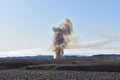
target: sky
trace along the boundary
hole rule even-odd
[[[43,49],[48,48],[49,48],[52,43],[52,39],[53,35],[52,28],[54,26],[56,26],[61,23],[64,19],[64,18],[68,18],[72,21],[74,30],[78,36],[84,40],[88,41],[88,42],[97,40],[101,40],[101,38],[100,34],[103,33],[107,34],[113,38],[117,38],[118,39],[120,36],[120,0],[0,0],[0,56],[5,55],[3,56],[7,56],[11,55],[11,51],[17,51],[15,54],[21,50]],[[117,49],[119,53],[120,49],[120,42],[119,40],[114,40],[108,44],[98,47],[102,50],[107,48],[108,49]],[[31,54],[36,54],[34,53],[30,53],[31,56]],[[96,50],[94,49],[92,48],[92,50]],[[87,51],[89,52],[88,48]],[[5,52],[4,54],[2,53]],[[91,54],[90,52],[89,55]],[[28,55],[29,55],[29,54],[25,54]]]

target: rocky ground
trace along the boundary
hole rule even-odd
[[[19,59],[21,60],[15,59],[9,59],[11,60],[5,59],[1,59],[0,62],[0,80],[120,80],[120,59],[73,59],[55,60],[50,60],[32,59]]]
[[[86,71],[88,72],[82,71],[47,71],[31,70],[1,70],[0,73],[0,80],[120,80],[120,72],[92,72]]]

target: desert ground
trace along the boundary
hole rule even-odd
[[[49,59],[0,59],[0,80],[120,80],[120,59],[101,59],[93,58],[95,59],[89,58],[76,58],[72,59],[63,59],[59,60]]]

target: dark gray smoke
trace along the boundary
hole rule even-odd
[[[54,36],[53,45],[53,50],[55,53],[54,58],[63,58],[64,56],[64,50],[67,45],[68,45],[71,40],[71,35],[73,31],[73,27],[71,22],[70,19],[66,18],[65,18],[63,23],[61,24],[57,27],[53,27]]]

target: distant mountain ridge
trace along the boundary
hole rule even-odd
[[[96,55],[88,56],[74,55],[65,55],[65,58],[120,58],[120,54],[98,54]],[[17,57],[1,57],[0,59],[4,59],[2,58],[9,59],[53,59],[53,56],[51,55],[39,55],[37,56],[31,56]]]
[[[97,55],[90,56],[93,58],[120,58],[120,54],[99,54]]]

